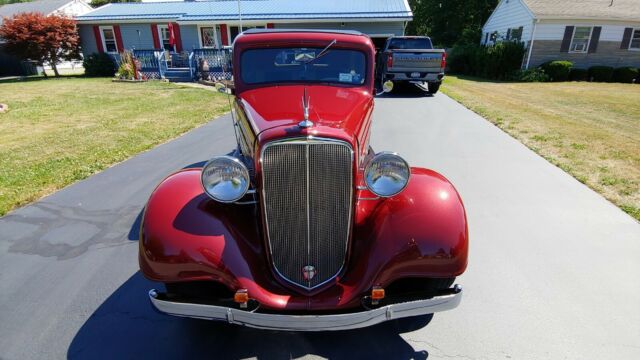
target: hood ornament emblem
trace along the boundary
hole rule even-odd
[[[303,272],[303,274],[304,280],[308,281],[312,279],[316,275],[316,271],[314,266],[310,265],[306,265],[308,266],[304,266],[302,270]]]
[[[314,124],[313,122],[309,120],[309,106],[310,98],[307,97],[307,90],[305,86],[304,91],[304,93],[302,99],[302,104],[304,120],[299,123],[298,126],[304,128],[308,128],[313,126]]]

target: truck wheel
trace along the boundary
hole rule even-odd
[[[429,82],[428,85],[428,89],[427,93],[432,95],[438,92],[439,88],[441,84],[440,82]]]

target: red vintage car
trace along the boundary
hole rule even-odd
[[[232,155],[214,157],[201,168],[184,169],[166,178],[153,192],[145,208],[141,229],[139,265],[146,278],[166,284],[166,292],[150,290],[150,302],[160,311],[172,315],[217,320],[259,328],[300,331],[342,330],[363,327],[386,321],[452,309],[459,304],[463,290],[452,282],[467,267],[468,235],[465,208],[454,186],[443,176],[432,170],[409,166],[405,160],[393,152],[374,152],[369,145],[374,97],[374,47],[370,38],[358,32],[250,30],[236,38],[233,50],[234,99],[232,113],[238,146]]]

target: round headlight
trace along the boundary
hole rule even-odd
[[[367,187],[375,194],[381,197],[390,197],[395,195],[402,191],[408,183],[410,175],[410,168],[406,161],[395,153],[383,152],[376,155],[370,160],[365,169],[365,179]]]
[[[204,190],[210,197],[217,201],[227,203],[236,201],[243,197],[248,190],[250,181],[249,177],[249,173],[245,165],[239,159],[229,156],[218,156],[208,161],[202,169],[201,180]]]

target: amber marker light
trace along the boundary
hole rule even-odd
[[[376,286],[372,289],[371,296],[373,306],[378,304],[380,300],[384,299],[385,295],[385,290],[381,287]]]
[[[234,295],[234,302],[240,304],[240,308],[247,308],[247,304],[249,299],[248,289],[238,289]]]

